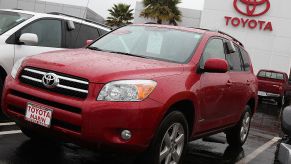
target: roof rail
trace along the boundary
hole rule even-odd
[[[217,32],[223,35],[225,35],[233,39],[233,41],[237,42],[240,46],[244,47],[244,45],[238,40],[231,35],[219,30]]]
[[[147,23],[143,23],[146,24],[158,24],[154,22],[145,22]]]
[[[229,37],[233,39],[233,41],[237,42],[240,46],[244,47],[244,45],[237,39],[231,35],[219,30],[214,30],[202,28],[190,27],[188,28],[193,28],[201,30],[209,31],[213,32],[217,32],[221,34]]]
[[[87,19],[75,16],[73,16],[71,15],[58,12],[50,12],[46,14],[56,15],[65,16],[73,18],[80,19],[87,22],[102,26],[107,28],[112,29],[112,28],[108,26],[101,23],[96,22],[92,20]]]

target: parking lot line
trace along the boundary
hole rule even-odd
[[[250,154],[246,156],[246,157],[242,159],[238,162],[236,163],[239,164],[246,164],[251,162],[249,161],[252,161],[254,159],[263,152],[269,148],[274,144],[280,140],[282,138],[276,137],[275,137],[260,147],[258,148]]]
[[[0,126],[9,126],[17,124],[14,122],[8,122],[6,123],[0,123]]]
[[[11,131],[6,131],[0,132],[0,136],[3,135],[14,134],[18,134],[23,132],[20,130],[13,130]]]

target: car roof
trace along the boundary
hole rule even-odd
[[[97,26],[104,30],[109,31],[111,30],[111,28],[107,26],[100,23],[95,22],[81,18],[76,17],[60,13],[51,13],[53,14],[45,13],[41,13],[29,11],[18,9],[1,9],[0,11],[5,11],[16,12],[20,13],[27,14],[39,17],[50,17],[64,19],[70,20],[74,21],[79,22],[83,21],[84,24],[93,25],[93,26]]]
[[[158,24],[152,23],[147,23],[145,24],[133,24],[131,25],[140,26],[156,27],[171,29],[179,30],[183,31],[192,32],[194,32],[202,34],[203,34],[207,31],[204,30],[193,28],[179,26],[165,25]]]

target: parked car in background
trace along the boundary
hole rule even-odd
[[[259,84],[259,90],[258,95],[260,98],[261,99],[273,99],[277,101],[278,106],[282,106],[285,103],[287,96],[288,98],[291,93],[291,86],[289,83],[287,74],[283,72],[270,70],[260,70],[257,75],[258,80]]]
[[[59,13],[44,14],[19,10],[0,10],[0,45],[1,49],[0,62],[0,91],[2,91],[3,83],[6,76],[11,72],[13,64],[18,60],[24,57],[34,55],[45,52],[64,49],[79,48],[84,47],[87,41],[96,39],[102,35],[110,31],[111,30],[107,26],[83,19],[70,16]]]
[[[11,74],[6,80],[2,105],[3,111],[19,125],[24,134],[34,139],[38,139],[44,136],[54,137],[61,140],[65,138],[72,142],[93,148],[110,149],[131,153],[141,152],[146,154],[143,158],[146,164],[158,164],[181,163],[188,141],[222,132],[226,133],[228,143],[232,146],[241,147],[247,139],[252,116],[256,110],[258,89],[257,82],[249,56],[241,43],[232,37],[224,33],[215,31],[160,25],[148,25],[132,25],[120,28],[102,37],[85,49],[52,52],[34,56],[18,61],[15,65]]]

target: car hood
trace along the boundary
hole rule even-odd
[[[23,62],[22,67],[30,66],[31,67],[41,68],[44,69],[88,79],[90,82],[99,83],[106,83],[106,82],[124,79],[153,79],[157,77],[174,75],[179,74],[183,72],[183,68],[182,64],[173,63],[155,60],[112,53],[97,51],[86,49],[76,49],[78,50],[56,51],[33,56],[28,58]]]

